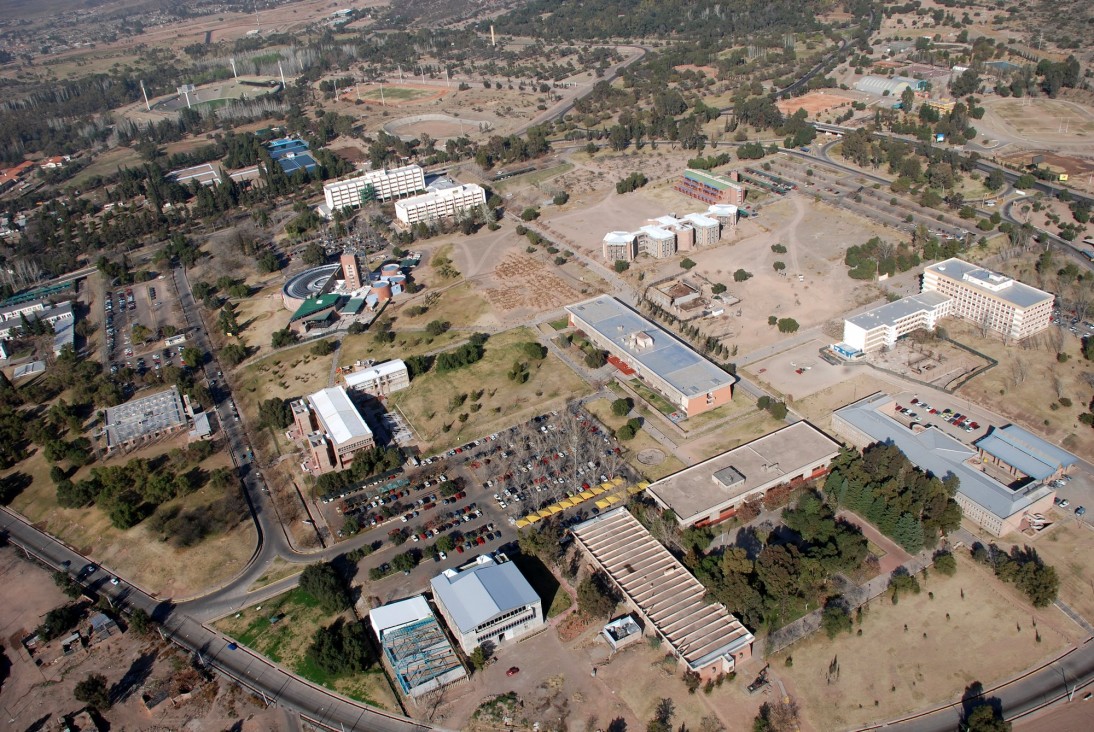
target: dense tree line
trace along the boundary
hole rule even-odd
[[[921,262],[920,256],[906,244],[893,245],[883,241],[878,237],[874,237],[862,244],[850,246],[845,253],[845,263],[849,268],[848,274],[852,279],[871,280],[881,274],[894,275],[898,272],[904,272],[919,266]]]
[[[796,539],[779,536],[757,537],[762,546],[753,560],[745,549],[738,547],[725,548],[721,553],[699,554],[700,545],[691,547],[685,560],[714,597],[753,628],[764,626],[774,630],[804,613],[809,605],[816,606],[819,597],[825,594],[828,579],[832,574],[851,572],[862,564],[867,555],[867,544],[858,527],[835,518],[832,506],[816,494],[808,493],[801,497],[795,507],[784,511],[784,523],[796,534]]]
[[[362,624],[358,622],[348,622],[340,618],[328,626],[319,628],[315,633],[312,643],[307,652],[308,659],[324,672],[336,676],[367,671],[373,664],[375,660],[371,651],[367,634]]]
[[[390,447],[379,447],[355,453],[351,466],[346,470],[327,473],[320,475],[316,482],[316,490],[319,495],[326,495],[347,488],[372,476],[384,473],[395,469],[402,465],[403,457],[398,448]]]
[[[434,367],[437,373],[443,374],[475,363],[482,359],[485,354],[484,346],[489,336],[484,333],[475,333],[470,338],[469,342],[455,349],[443,352],[437,355],[434,362]]]
[[[991,543],[987,548],[977,543],[973,548],[973,559],[992,567],[997,577],[1014,585],[1026,595],[1035,607],[1046,607],[1056,600],[1059,587],[1059,578],[1054,567],[1045,564],[1036,551],[1029,547],[1013,546],[1009,553]]]
[[[314,598],[322,609],[329,613],[337,613],[349,609],[352,604],[350,593],[345,580],[334,565],[330,562],[321,562],[306,566],[300,578],[300,588]]]
[[[878,443],[869,447],[860,455],[855,450],[845,450],[834,460],[825,485],[825,492],[835,504],[850,509],[865,518],[911,553],[936,546],[941,536],[960,527],[961,510],[954,498],[960,485],[957,477],[951,474],[941,479],[914,466],[895,445]]]

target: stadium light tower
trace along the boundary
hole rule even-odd
[[[141,79],[140,84],[142,93],[146,106],[146,110],[150,112],[151,108],[143,82]]]

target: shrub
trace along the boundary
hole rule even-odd
[[[733,278],[735,282],[743,282],[747,280],[752,277],[752,274],[743,269],[739,269],[734,272]]]
[[[680,265],[683,269],[688,270],[692,269],[696,266],[695,262],[689,258],[685,258],[685,259],[681,261]]]
[[[630,265],[628,261],[622,260],[616,260],[614,266],[615,272],[620,273],[624,272],[629,269]]]
[[[311,347],[311,353],[317,356],[325,356],[335,352],[336,346],[334,342],[330,340],[319,340]]]
[[[534,207],[526,207],[522,212],[520,217],[522,221],[528,222],[537,219],[540,215],[538,210]]]
[[[632,408],[632,401],[628,398],[620,398],[613,401],[611,405],[611,410],[614,415],[622,417],[628,414]]]

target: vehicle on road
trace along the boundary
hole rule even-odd
[[[1075,512],[1076,516],[1081,516],[1085,515],[1086,511],[1084,506],[1080,506],[1075,509]]]
[[[514,676],[518,674],[520,670],[519,668],[514,666],[509,668],[506,672],[506,676],[510,677]]]

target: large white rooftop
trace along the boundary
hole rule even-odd
[[[956,258],[952,258],[926,267],[924,272],[931,272],[944,277],[959,281],[970,288],[1006,301],[1018,307],[1026,308],[1054,298],[1052,294],[1023,283],[1006,276]]]
[[[371,436],[372,432],[350,399],[343,387],[331,387],[312,394],[308,398],[325,430],[336,445],[340,445],[366,437]]]
[[[851,323],[867,331],[880,326],[894,326],[903,319],[920,312],[931,311],[946,303],[950,298],[936,291],[926,291],[891,302],[847,319]]]
[[[540,601],[539,597],[515,565],[508,561],[498,564],[489,554],[478,557],[474,566],[463,570],[449,569],[431,580],[434,597],[443,604],[461,633],[469,633],[479,626],[503,614]]]
[[[380,364],[347,374],[345,377],[347,387],[353,388],[361,384],[366,383],[382,378],[404,372],[407,368],[404,361],[400,359],[394,359]]]

